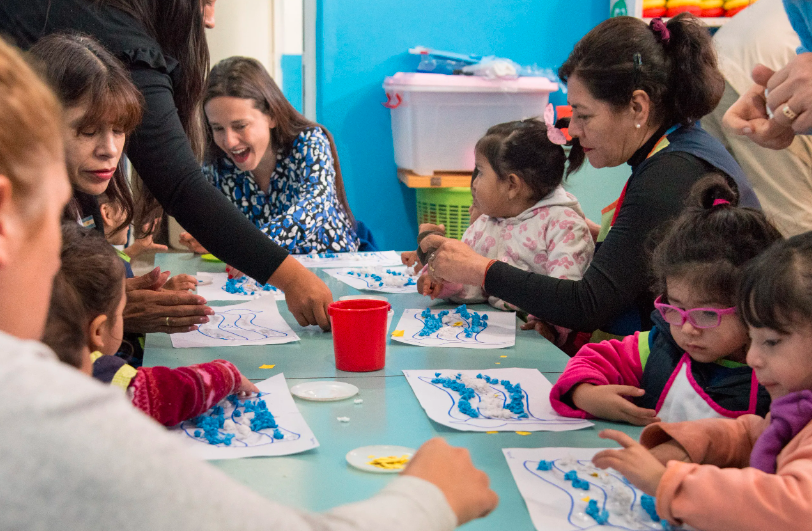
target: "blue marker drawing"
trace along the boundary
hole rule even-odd
[[[215,339],[226,341],[253,341],[271,338],[288,337],[287,333],[254,324],[256,318],[263,311],[237,308],[218,312],[212,316],[207,324],[199,325],[197,333]]]

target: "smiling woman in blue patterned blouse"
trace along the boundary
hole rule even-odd
[[[277,243],[292,253],[357,251],[359,245],[354,219],[346,199],[333,138],[325,128],[308,120],[293,108],[263,66],[253,58],[233,57],[219,62],[211,71],[203,104],[208,122],[208,138],[207,161],[203,169],[210,182],[220,190],[258,227]],[[189,234],[183,234],[180,241],[196,252],[206,252]]]

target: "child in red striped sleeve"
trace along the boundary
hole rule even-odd
[[[85,331],[91,359],[93,377],[103,382],[122,388],[135,406],[162,424],[172,426],[201,414],[228,396],[235,393],[245,394],[259,391],[232,363],[222,360],[174,369],[157,367],[135,369],[115,354],[121,345],[123,334],[123,310],[126,300],[124,267],[116,252],[97,231],[83,228],[75,223],[65,223],[62,228],[63,238],[61,275],[78,296],[81,306],[77,311],[85,314]],[[61,353],[62,342],[56,337],[50,339],[46,336],[47,343],[63,361],[79,366],[88,364],[88,360],[75,360],[76,356]],[[58,319],[60,312],[50,312],[49,319]]]

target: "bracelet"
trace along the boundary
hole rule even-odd
[[[486,267],[481,286],[482,289],[485,290],[485,282],[487,275],[488,272],[492,265],[498,261],[499,260],[493,259],[491,259],[487,265]]]

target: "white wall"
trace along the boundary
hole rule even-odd
[[[212,65],[225,58],[236,55],[253,57],[259,60],[270,72],[274,72],[276,65],[274,58],[273,15],[273,0],[221,0],[216,3],[216,28],[207,31],[207,35]]]

